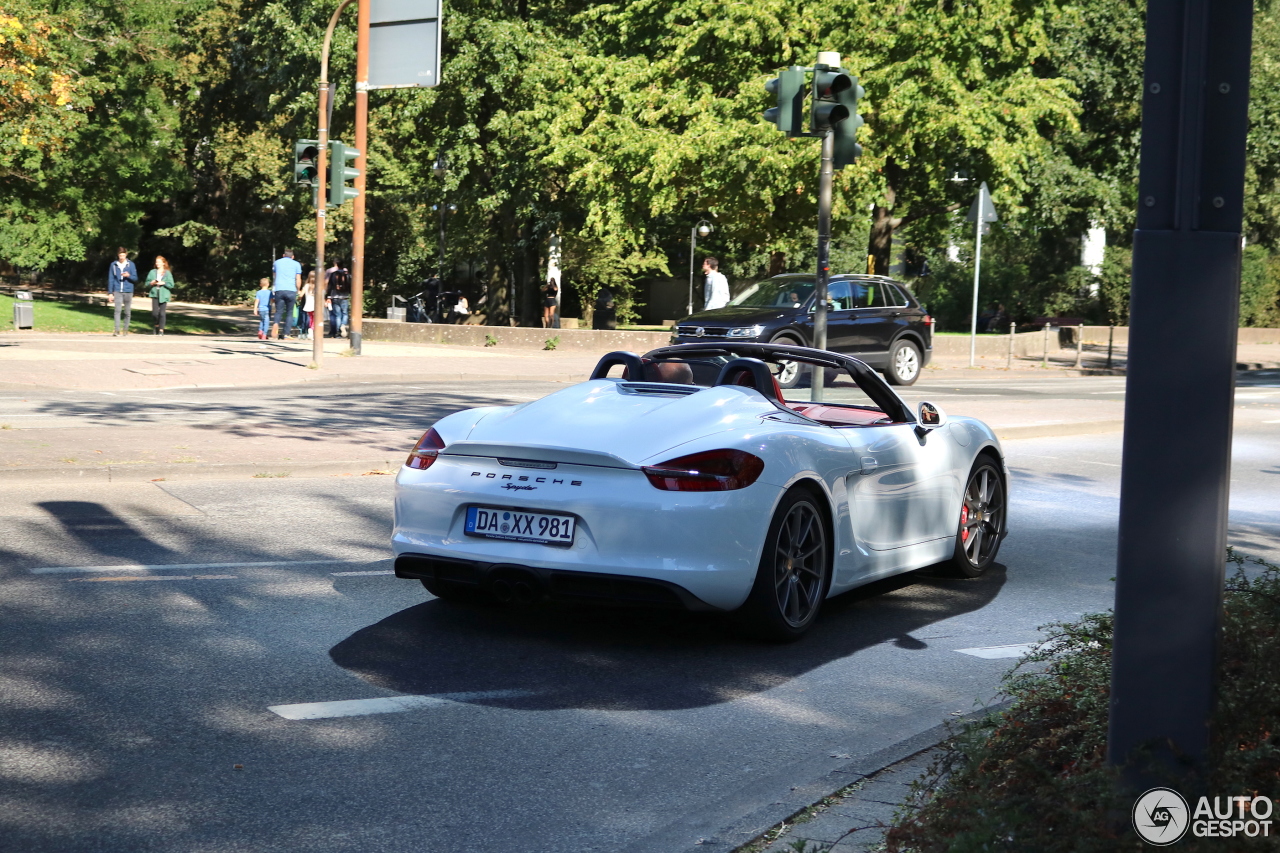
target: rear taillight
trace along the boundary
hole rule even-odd
[[[644,466],[643,470],[652,485],[658,489],[672,491],[725,491],[745,488],[756,481],[764,469],[764,462],[752,454],[738,450],[723,449],[704,452],[681,457],[653,466]]]
[[[433,427],[425,433],[413,448],[405,464],[409,468],[420,470],[425,470],[433,464],[441,450],[445,448],[445,443]]]

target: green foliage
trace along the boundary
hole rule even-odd
[[[365,271],[367,306],[376,311],[432,274],[465,287],[492,324],[535,321],[549,238],[560,235],[565,295],[588,307],[604,288],[613,293],[620,323],[638,317],[636,281],[684,274],[690,224],[707,217],[717,229],[698,249],[716,255],[733,280],[813,268],[818,142],[784,137],[762,118],[765,81],[786,64],[812,64],[819,49],[840,51],[866,88],[863,159],[836,175],[832,259],[840,271],[863,271],[870,252],[882,273],[896,238],[913,259],[928,258],[936,277],[918,283],[950,324],[964,324],[963,271],[942,261],[948,244],[969,245],[958,225],[980,179],[989,181],[1003,218],[983,265],[992,273],[990,296],[1031,317],[1047,313],[1124,313],[1104,281],[1095,300],[1077,267],[1080,235],[1095,220],[1123,252],[1134,211],[1144,4],[1139,0],[982,0],[960,5],[926,0],[852,0],[837,7],[811,0],[661,0],[498,4],[459,0],[446,13],[441,87],[370,93]],[[0,22],[22,21],[21,44],[12,23],[0,23],[0,137],[29,141],[0,148],[0,260],[67,282],[101,283],[116,246],[171,258],[193,297],[227,301],[290,246],[305,263],[315,243],[309,192],[291,185],[292,143],[315,134],[317,57],[332,3],[210,0],[62,0],[53,12],[25,0],[8,0]],[[1257,11],[1246,216],[1250,244],[1280,252],[1280,31],[1275,3]],[[353,143],[354,6],[335,32],[329,78],[337,83],[332,136]],[[351,258],[350,204],[330,212],[325,257]],[[439,210],[448,208],[444,259],[439,258]],[[430,168],[441,152],[451,164],[443,181]]]
[[[1262,245],[1245,247],[1242,265],[1240,312],[1240,325],[1272,328],[1280,326],[1280,254],[1269,254]]]
[[[887,849],[896,853],[1031,851],[1038,853],[1102,853],[1147,849],[1134,833],[1124,831],[1136,792],[1125,789],[1105,759],[1113,630],[1112,614],[1089,614],[1074,622],[1048,626],[1049,636],[1006,677],[1003,690],[1013,700],[1011,707],[962,728],[946,745],[934,767],[914,786],[906,809],[887,836]],[[1205,788],[1211,792],[1275,794],[1280,773],[1280,567],[1227,552],[1238,572],[1227,582],[1219,663],[1219,692]],[[1178,849],[1208,853],[1225,849],[1221,839],[1201,840],[1186,836]],[[1229,843],[1239,850],[1270,849],[1274,839],[1237,839]]]
[[[548,351],[552,351],[556,349],[560,341],[560,336],[553,336],[553,337],[545,341],[544,350]]]

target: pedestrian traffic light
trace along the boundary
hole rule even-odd
[[[779,72],[779,76],[766,82],[765,88],[768,93],[776,96],[777,106],[767,109],[764,113],[764,118],[790,137],[802,134],[805,69],[800,66],[792,66]]]
[[[859,129],[866,123],[858,111],[860,99],[866,94],[856,77],[849,77],[851,85],[836,95],[838,102],[846,108],[849,116],[833,127],[834,141],[833,167],[838,170],[855,162],[862,155],[862,146],[856,141]]]
[[[340,141],[334,140],[330,142],[330,181],[328,199],[328,206],[337,207],[359,195],[359,191],[353,187],[345,185],[348,180],[353,180],[361,173],[349,163],[362,154],[358,149],[346,145]]]
[[[814,69],[812,82],[811,131],[816,134],[824,134],[849,117],[850,112],[847,106],[839,101],[839,96],[851,88],[853,80],[837,66],[830,66],[819,63]]]
[[[317,140],[297,140],[295,144],[293,171],[295,185],[315,187],[318,183],[318,172],[319,144]]]

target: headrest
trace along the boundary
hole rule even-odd
[[[645,378],[649,381],[676,384],[693,385],[694,381],[692,368],[686,363],[681,361],[655,362],[645,361]]]

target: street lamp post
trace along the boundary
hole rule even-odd
[[[700,236],[704,238],[714,231],[714,226],[706,220],[699,220],[699,222],[691,228],[690,270],[687,314],[691,315],[693,311],[693,292],[695,271],[697,238]]]

